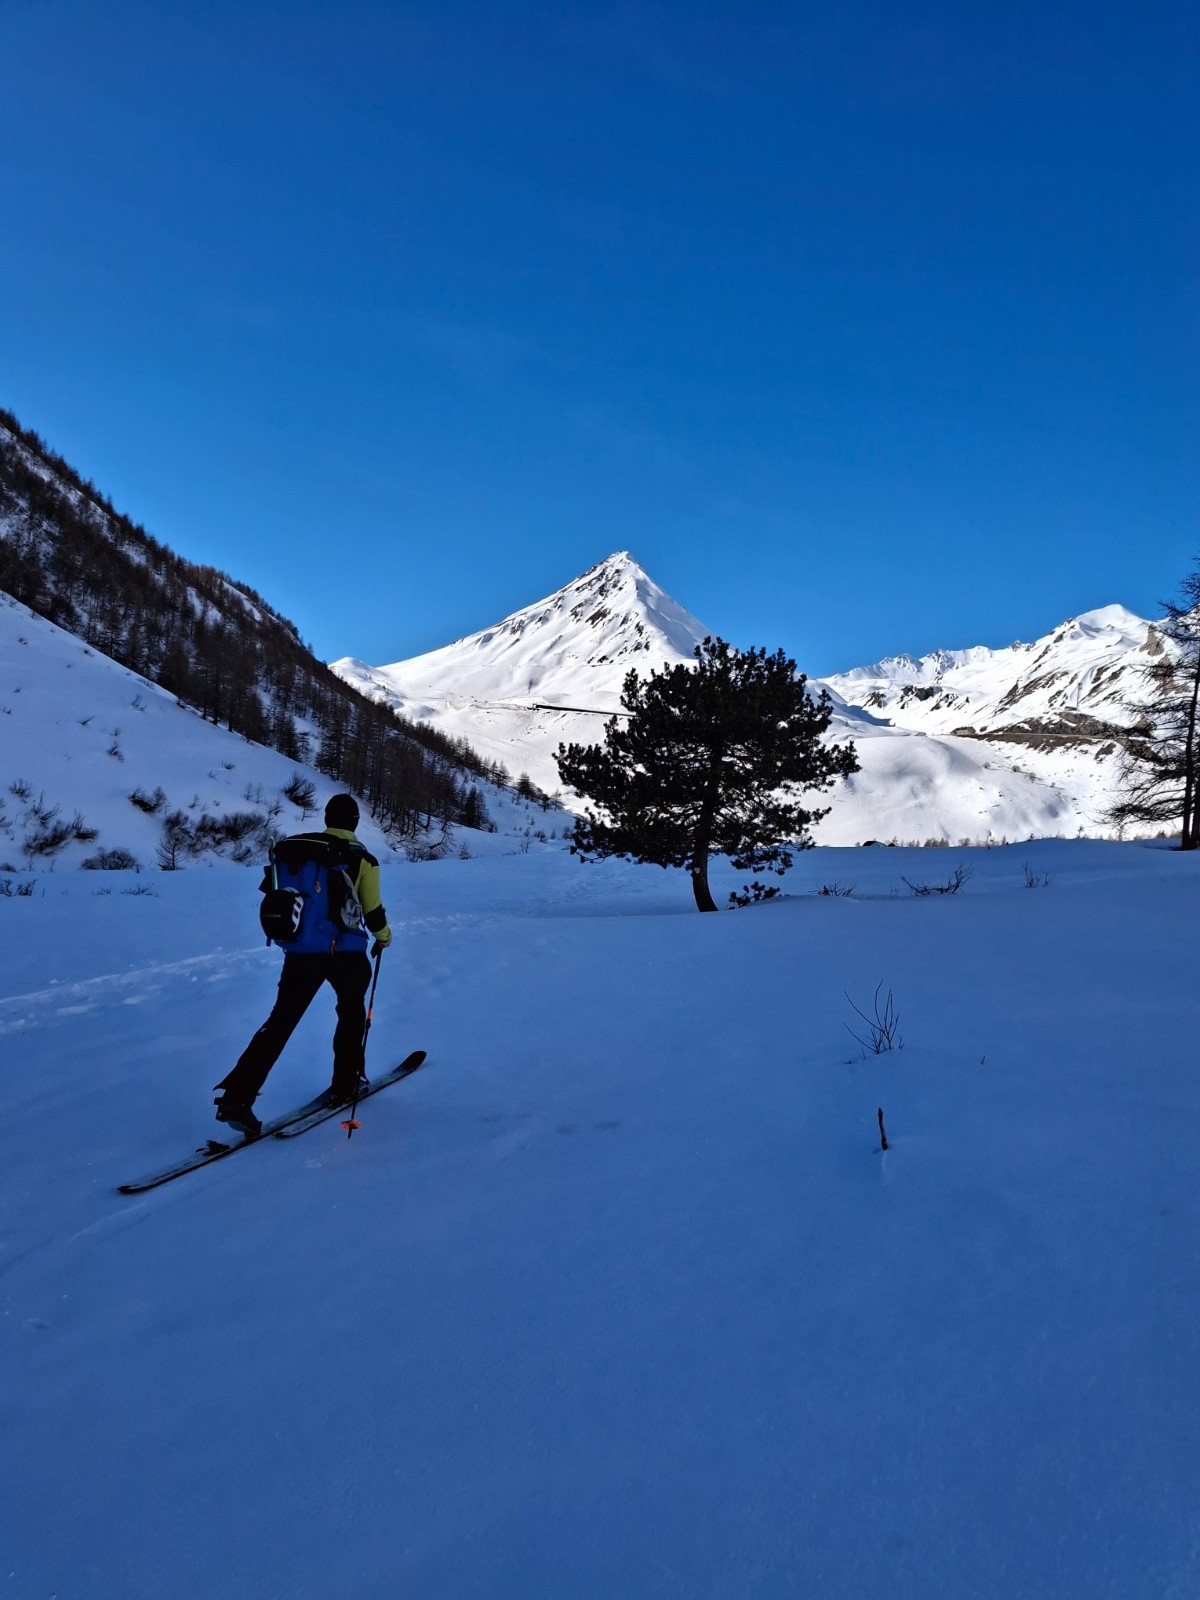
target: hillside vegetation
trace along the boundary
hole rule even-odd
[[[0,588],[110,658],[150,679],[213,722],[298,762],[311,763],[329,779],[360,794],[389,832],[409,838],[432,822],[482,822],[482,804],[474,779],[506,776],[474,753],[466,743],[404,718],[342,681],[304,645],[295,626],[253,590],[215,569],[184,560],[114,508],[112,502],[8,412],[0,409]]]

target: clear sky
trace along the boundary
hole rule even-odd
[[[389,661],[449,642],[548,592],[621,547],[707,625],[740,644],[783,645],[818,674],[895,652],[1032,638],[1072,613],[1114,601],[1151,612],[1200,550],[1200,162],[1200,13],[1194,4],[973,0],[825,4],[321,3],[5,0],[0,5],[0,399],[159,538],[252,584],[289,615],[320,654]]]

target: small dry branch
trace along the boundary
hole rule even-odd
[[[901,1047],[903,1042],[898,1033],[899,1015],[895,1008],[893,993],[889,990],[881,1007],[882,979],[875,991],[873,1001],[873,1015],[869,1015],[852,1000],[847,991],[843,992],[852,1009],[865,1027],[865,1033],[857,1032],[849,1023],[845,1024],[852,1037],[866,1050],[876,1055]]]
[[[933,895],[945,895],[956,894],[973,875],[973,867],[961,862],[954,869],[948,881],[943,884],[914,882],[903,875],[902,880],[914,896],[923,897]]]

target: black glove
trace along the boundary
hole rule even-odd
[[[370,952],[371,959],[378,959],[391,942],[382,942],[377,939],[372,944]]]

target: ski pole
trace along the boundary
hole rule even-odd
[[[362,1047],[364,1071],[367,1039],[372,1025],[374,1000],[379,978],[383,949],[382,945],[375,956],[374,971],[366,1015]],[[347,1129],[347,1138],[351,1139],[353,1131],[362,1125],[356,1120],[356,1111],[359,1094],[358,1085],[362,1080],[362,1073],[357,1081],[349,1118],[342,1125]]]

